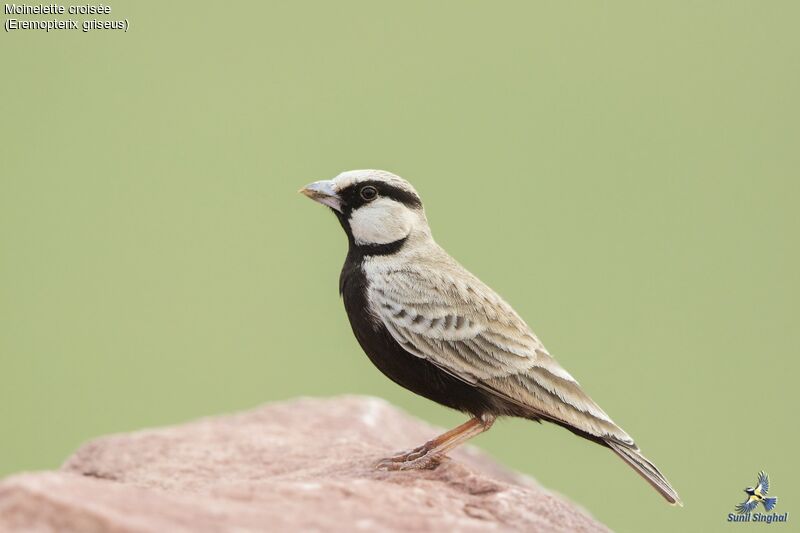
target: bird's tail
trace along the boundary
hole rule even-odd
[[[763,504],[766,510],[768,511],[772,511],[775,506],[777,502],[777,497],[768,497],[763,500]]]
[[[671,504],[682,506],[683,505],[677,493],[672,487],[668,481],[652,462],[642,455],[638,448],[609,439],[605,442],[615,453],[637,472]]]

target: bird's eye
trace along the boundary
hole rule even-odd
[[[378,196],[378,192],[376,188],[372,186],[366,186],[360,189],[360,195],[363,200],[368,201],[374,200]]]

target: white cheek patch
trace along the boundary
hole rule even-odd
[[[380,198],[355,210],[350,217],[350,228],[356,244],[385,244],[397,241],[408,236],[414,224],[417,215],[410,209],[397,201],[386,198]]]

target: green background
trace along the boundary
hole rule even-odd
[[[474,442],[492,455],[576,500],[617,531],[727,531],[726,517],[762,468],[770,473],[779,511],[797,512],[798,299],[800,295],[798,221],[800,7],[794,2],[260,2],[219,3],[114,1],[112,18],[128,17],[130,32],[5,32],[0,39],[0,151],[0,474],[55,467],[80,444],[97,435],[177,422],[303,395],[376,394],[438,425],[454,425],[464,418],[396,387],[373,368],[352,337],[336,288],[346,240],[332,215],[295,192],[301,185],[353,168],[386,168],[408,178],[422,194],[435,237],[450,253],[509,300],[565,366],[665,472],[683,497],[685,509],[670,508],[613,454],[556,427],[506,420]]]

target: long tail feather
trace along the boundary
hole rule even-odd
[[[605,442],[616,454],[628,464],[671,504],[682,506],[682,503],[677,493],[672,487],[668,481],[655,465],[642,455],[638,449],[609,439]]]

